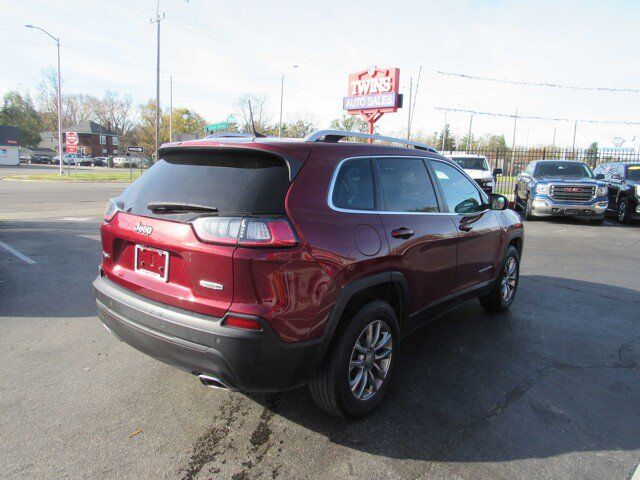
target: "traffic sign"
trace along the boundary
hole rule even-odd
[[[74,154],[78,152],[78,148],[77,145],[73,145],[67,144],[66,148],[66,152],[72,154]]]
[[[223,121],[225,122],[221,122],[214,124],[209,124],[205,126],[205,130],[208,132],[216,132],[222,130],[228,130],[230,125],[228,121]]]
[[[72,146],[78,144],[78,134],[75,132],[69,131],[71,132],[66,132],[66,142],[67,146],[72,145]]]
[[[128,149],[129,152],[133,152],[142,153],[144,150],[144,148],[139,146],[129,146]]]

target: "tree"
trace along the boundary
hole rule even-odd
[[[273,124],[267,109],[269,99],[268,95],[262,93],[257,95],[246,93],[237,100],[236,105],[240,112],[241,119],[240,124],[240,130],[244,132],[253,133],[254,127],[256,132],[266,135],[277,135],[277,125]],[[250,106],[253,117],[253,128],[251,122]]]
[[[57,73],[52,67],[44,70],[41,82],[39,87],[38,104],[39,113],[42,126],[45,131],[51,131],[57,133],[57,127],[58,123],[57,114],[57,104],[58,100],[57,85]],[[92,119],[93,115],[93,103],[98,100],[91,95],[69,93],[62,95],[61,113],[62,119],[62,128],[64,129]]]
[[[592,142],[586,151],[586,156],[588,160],[589,161],[593,161],[597,159],[599,146],[598,148],[598,142]]]
[[[437,145],[435,145],[436,148],[443,151],[451,151],[455,150],[456,146],[455,138],[451,135],[449,124],[446,124],[443,131],[440,132],[438,139]],[[444,137],[444,145],[443,142],[443,135]]]
[[[316,130],[314,123],[311,119],[305,118],[300,118],[291,122],[283,124],[282,133],[283,137],[294,138],[303,138],[311,133]]]
[[[338,130],[353,131],[364,133],[369,133],[369,123],[364,120],[361,116],[357,115],[344,115],[340,118],[338,118],[331,121],[330,128]]]
[[[91,109],[95,120],[102,125],[116,133],[120,140],[120,145],[123,147],[131,145],[135,143],[135,139],[132,134],[138,115],[136,111],[131,96],[127,95],[120,96],[118,93],[107,90],[102,99],[92,98],[89,100]]]
[[[174,108],[173,113],[173,135],[186,134],[196,134],[201,135],[204,131],[207,122],[201,115],[186,108]],[[168,122],[168,117],[166,121]]]
[[[34,147],[38,145],[41,139],[40,135],[41,127],[40,121],[32,100],[28,93],[23,96],[17,91],[10,91],[3,96],[3,103],[0,109],[0,125],[17,126],[21,132],[21,140],[24,145],[28,147]]]

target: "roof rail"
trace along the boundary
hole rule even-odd
[[[365,133],[359,132],[336,130],[320,130],[310,134],[304,138],[304,141],[313,142],[323,142],[336,143],[345,138],[358,138],[369,139],[411,146],[417,149],[438,153],[435,148],[423,143],[415,142],[410,140]]]
[[[217,133],[206,136],[205,139],[224,138],[254,138],[255,136],[256,135],[250,133],[232,132],[220,132],[222,133]]]

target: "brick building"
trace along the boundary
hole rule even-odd
[[[119,154],[119,139],[116,133],[101,125],[92,121],[86,121],[74,126],[63,130],[63,132],[72,131],[77,132],[79,140],[78,145],[78,151],[87,156],[97,157],[100,156],[113,156]],[[57,137],[55,132],[42,132],[41,136],[42,140],[39,145],[40,148],[50,148],[57,151]]]

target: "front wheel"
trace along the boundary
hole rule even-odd
[[[519,270],[520,260],[518,250],[513,246],[509,246],[507,250],[501,266],[500,275],[495,284],[491,292],[479,298],[482,305],[487,311],[494,312],[499,312],[507,310],[515,298],[519,281]]]
[[[623,224],[629,223],[629,210],[628,199],[622,199],[619,203],[617,215],[618,221]]]
[[[526,203],[524,211],[524,218],[529,221],[534,220],[533,209],[532,201],[533,203],[533,201],[531,196],[529,195],[526,201]]]
[[[381,401],[391,379],[398,354],[399,340],[399,331],[395,312],[387,302],[377,300],[367,303],[358,310],[353,317],[344,319],[338,330],[326,357],[309,386],[312,397],[318,406],[332,415],[353,418],[362,417],[374,409]]]

